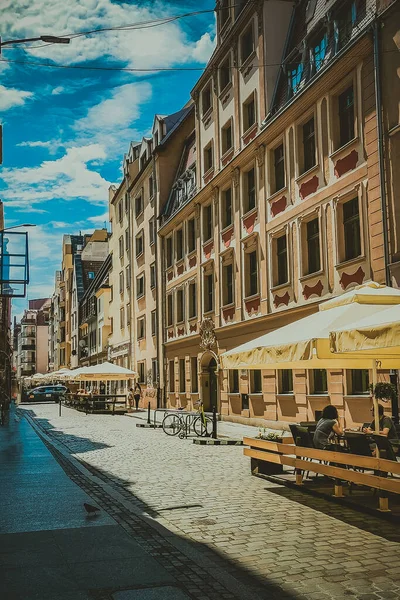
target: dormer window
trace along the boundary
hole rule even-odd
[[[335,50],[338,51],[351,39],[354,29],[358,23],[364,19],[366,14],[366,0],[352,0],[354,1],[344,3],[342,9],[338,14],[335,20]]]
[[[316,40],[312,46],[311,54],[311,58],[313,67],[313,73],[317,72],[321,69],[324,64],[326,58],[327,50],[327,36],[328,35],[324,34]]]
[[[289,68],[289,83],[291,95],[296,94],[300,88],[302,80],[303,74],[304,66],[302,62],[300,62],[300,56],[299,58],[299,62],[292,64]]]

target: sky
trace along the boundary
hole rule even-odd
[[[108,223],[108,187],[121,181],[122,161],[131,141],[138,141],[151,130],[154,114],[169,114],[178,110],[190,99],[190,92],[214,48],[216,18],[212,12],[188,17],[157,26],[151,21],[195,11],[213,10],[216,0],[35,0],[2,0],[0,8],[0,34],[3,40],[37,37],[44,34],[62,36],[107,28],[114,30],[71,37],[70,45],[35,42],[2,49],[0,64],[0,121],[3,126],[3,163],[0,167],[0,198],[4,201],[6,227],[24,223],[36,224],[29,229],[30,279],[27,298],[13,301],[14,313],[19,319],[29,299],[52,296],[55,272],[61,266],[62,235],[89,232]],[[192,70],[162,71],[169,68],[196,69]],[[141,23],[139,30],[125,27]],[[135,72],[120,69],[142,69]]]

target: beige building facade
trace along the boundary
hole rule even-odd
[[[165,214],[159,232],[163,242],[163,269],[165,273],[166,311],[164,352],[168,406],[192,407],[200,395],[207,409],[216,406],[225,419],[292,422],[314,419],[326,403],[335,403],[347,427],[369,419],[368,372],[358,371],[222,371],[219,360],[220,353],[318,310],[319,303],[369,280],[385,283],[384,245],[379,177],[373,46],[369,28],[375,3],[329,3],[329,11],[323,0],[312,3],[301,2],[294,8],[293,19],[287,3],[278,3],[282,12],[274,14],[274,29],[285,31],[280,48],[283,52],[283,69],[265,73],[265,65],[282,61],[269,49],[270,3],[248,4],[234,22],[234,13],[219,25],[218,45],[206,71],[192,92],[196,107],[196,150],[197,194],[188,202]],[[229,75],[221,82],[228,56],[233,56]]]

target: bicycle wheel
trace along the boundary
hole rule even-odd
[[[194,420],[193,424],[193,428],[197,436],[202,437],[210,437],[212,432],[212,420],[208,417],[204,417],[200,416]]]
[[[182,422],[178,415],[170,414],[164,417],[162,424],[163,431],[168,435],[173,436],[177,435],[180,431],[182,427]]]

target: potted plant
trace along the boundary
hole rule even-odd
[[[387,382],[377,382],[374,387],[370,384],[370,390],[378,400],[387,401],[392,401],[396,399],[397,395],[397,389],[395,385],[391,383]]]
[[[283,434],[284,432],[279,433],[277,432],[267,432],[266,428],[261,429],[260,427],[257,437],[259,439],[270,441],[274,441],[280,443],[284,442],[283,441]]]

